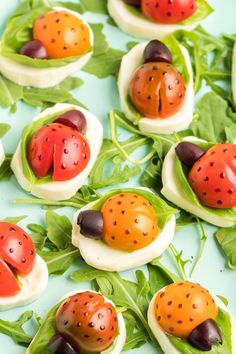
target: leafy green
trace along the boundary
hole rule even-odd
[[[171,252],[175,261],[177,268],[181,277],[181,279],[186,281],[187,279],[185,268],[188,263],[191,262],[189,259],[185,260],[183,258],[183,251],[182,249],[179,253],[176,249],[173,244],[170,244],[169,249]]]
[[[108,14],[107,7],[107,0],[95,0],[97,1],[91,0],[80,0],[80,4],[81,4],[84,11],[87,11],[100,14]]]
[[[14,111],[15,109],[14,105],[18,101],[16,100],[22,99],[23,95],[23,87],[19,85],[12,82],[1,75],[0,76],[0,105],[4,108],[13,107]]]
[[[147,337],[145,332],[142,327],[141,329],[136,319],[131,315],[127,312],[123,314],[126,326],[126,342],[124,347],[123,348],[124,351],[130,350],[136,348],[138,348],[145,344]]]
[[[197,10],[192,16],[181,22],[182,25],[186,25],[193,24],[199,22],[200,22],[210,15],[214,10],[206,0],[197,0],[197,6],[198,6]]]
[[[162,229],[174,214],[178,212],[178,210],[171,207],[162,199],[151,192],[143,189],[131,188],[123,188],[119,189],[113,189],[113,190],[106,193],[93,205],[93,209],[96,210],[100,210],[105,201],[113,195],[126,192],[127,193],[134,193],[143,197],[149,201],[152,205],[158,217],[158,223],[161,229]]]
[[[201,235],[200,242],[200,246],[198,254],[194,262],[190,273],[190,277],[191,277],[201,259],[206,246],[207,238],[202,222],[197,217],[197,222],[200,229]]]
[[[184,211],[186,210],[181,210],[178,217],[177,216],[176,223],[176,231],[180,230],[181,229],[186,226],[196,224],[197,222],[197,218],[193,215],[188,212]]]
[[[11,217],[7,217],[0,221],[2,221],[7,222],[15,224],[19,224],[18,223],[28,217],[25,215],[21,216],[17,216]]]
[[[9,124],[5,123],[0,123],[0,138],[1,138],[10,130],[11,126]]]
[[[31,342],[32,338],[31,336],[30,336],[24,331],[23,326],[26,323],[33,317],[33,312],[31,311],[26,311],[20,316],[18,320],[11,322],[0,319],[0,333],[2,333],[6,335],[11,337],[14,341],[16,343],[22,345],[27,345]]]
[[[96,56],[106,52],[108,50],[109,46],[103,31],[104,26],[100,23],[91,23],[90,26],[92,28],[94,36],[94,47],[93,56],[96,57]]]
[[[223,336],[223,341],[222,345],[218,343],[215,343],[212,348],[211,351],[212,354],[228,354],[232,353],[232,340],[231,335],[232,331],[230,315],[222,309],[218,307],[219,312],[217,317],[215,320],[219,327]],[[201,351],[195,348],[185,339],[181,339],[177,337],[173,336],[168,336],[168,340],[169,339],[171,343],[176,349],[181,351],[181,353],[186,354],[197,354],[201,353]]]
[[[33,241],[35,248],[39,249],[37,250],[42,250],[45,245],[47,238],[47,231],[43,226],[36,224],[30,224],[26,226],[28,227],[28,228],[31,232],[30,236]]]
[[[151,296],[153,296],[160,290],[164,287],[172,283],[180,280],[180,277],[177,276],[173,273],[172,273],[165,267],[161,264],[159,258],[155,258],[151,263],[147,265],[148,269],[149,277],[149,282],[150,292]]]
[[[55,323],[55,319],[56,313],[61,303],[61,302],[57,304],[56,304],[48,313],[45,319],[42,324],[33,340],[30,344],[26,352],[26,354],[50,354],[51,352],[48,348],[48,344],[50,340],[56,333]]]
[[[190,128],[193,132],[194,135],[205,140],[216,143],[217,142],[221,142],[226,140],[226,128],[231,128],[229,127],[235,126],[236,120],[236,114],[232,114],[230,110],[227,102],[222,98],[213,92],[209,92],[204,95],[199,102],[197,106],[197,118],[191,123]],[[232,138],[236,137],[236,133]]]
[[[65,216],[61,216],[52,211],[48,211],[46,214],[47,232],[47,236],[50,241],[59,249],[64,249],[71,243],[72,225],[68,218]]]
[[[9,180],[9,179],[13,173],[10,166],[12,157],[12,154],[6,154],[5,159],[1,166],[0,167],[0,182],[2,181]]]
[[[226,256],[228,260],[228,266],[233,269],[236,269],[236,240],[235,236],[236,232],[236,225],[235,227],[227,228],[222,228],[217,231],[215,235],[217,240],[219,244]]]

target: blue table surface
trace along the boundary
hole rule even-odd
[[[213,236],[216,228],[206,224],[205,229],[208,237],[205,251],[200,263],[191,279],[202,284],[214,293],[226,297],[229,301],[229,309],[236,315],[236,271],[230,270],[227,266],[226,261]],[[91,111],[97,115],[104,125],[106,135],[109,136],[107,113],[111,108],[119,108],[119,101],[114,77],[100,79],[83,72],[76,74],[84,80],[84,85],[74,92],[75,96],[87,106]],[[62,277],[51,277],[47,288],[43,295],[34,303],[24,307],[7,311],[0,314],[0,319],[15,320],[22,312],[32,309],[43,317],[52,306],[66,293],[75,289],[90,288],[88,283],[77,285],[68,279],[68,274],[79,266],[79,261]],[[9,181],[0,183],[0,220],[7,216],[20,215],[28,215],[28,217],[19,224],[23,227],[30,223],[39,223],[44,221],[45,210],[37,206],[13,204],[16,198],[25,198],[26,194],[17,183],[13,176]],[[215,35],[222,32],[231,34],[236,32],[236,24],[235,20],[236,8],[236,0],[209,0],[210,4],[215,8],[215,12],[203,23],[204,28]],[[3,139],[5,151],[14,152],[21,134],[22,129],[40,110],[19,102],[16,114],[12,115],[6,110],[0,109],[0,121],[9,123],[12,127],[9,133]],[[174,240],[174,244],[178,250],[183,250],[184,258],[195,257],[199,249],[199,230],[194,227],[188,227],[176,233]],[[126,49],[126,43],[134,38],[122,33],[119,29],[106,24],[106,16],[87,13],[84,17],[91,22],[99,22],[104,24],[106,36],[114,48]],[[0,335],[0,354],[25,354],[25,348],[18,346],[8,336]],[[6,1],[0,0],[0,32],[4,27],[5,21],[18,4],[19,0],[10,0]],[[162,353],[147,343],[144,347],[127,352],[131,354],[147,352],[145,354]],[[175,266],[167,251],[162,261],[175,272]],[[74,210],[70,208],[57,209],[58,213],[72,217]],[[133,279],[133,270],[122,274],[123,276]],[[137,179],[132,179],[128,185],[138,185]],[[26,327],[30,332],[35,329]],[[190,264],[187,271],[191,268]]]

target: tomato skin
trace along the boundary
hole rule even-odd
[[[56,316],[56,327],[58,332],[80,353],[86,354],[99,353],[109,347],[115,339],[118,331],[118,321],[116,312],[113,305],[109,303],[105,303],[103,296],[99,294],[87,291],[88,292],[79,293],[72,296],[63,303],[58,310]]]
[[[220,209],[227,208],[231,208],[236,206],[236,144],[228,144],[218,144],[209,149],[193,166],[188,175],[188,180],[193,190],[202,204],[214,208]]]
[[[144,117],[153,118],[153,119],[158,118],[165,119],[175,114],[182,106],[184,102],[186,89],[184,80],[182,76],[175,67],[170,64],[162,62],[150,62],[141,66],[135,73],[129,85],[129,96],[134,106]]]
[[[213,298],[208,291],[198,284],[186,281],[184,282],[177,282],[167,286],[164,290],[158,293],[155,300],[155,313],[158,323],[165,332],[181,338],[187,338],[193,330],[193,329],[208,319],[215,319],[218,313],[218,309]]]
[[[196,12],[197,8],[197,4],[196,0],[142,0],[141,3],[142,12],[149,18],[154,21],[165,24],[174,24],[182,21],[190,17]]]
[[[46,49],[49,58],[54,59],[64,58],[74,56],[78,56],[88,52],[90,45],[90,35],[88,27],[78,18],[74,15],[69,12],[65,11],[51,11],[39,17],[35,21],[33,28],[33,38],[40,41]]]
[[[6,222],[0,222],[0,257],[10,266],[20,274],[25,276],[29,274],[33,268],[35,263],[36,254],[34,246],[32,241],[28,234],[22,229],[17,225]]]
[[[145,247],[152,243],[157,237],[160,231],[158,225],[157,217],[154,209],[146,199],[136,194],[130,193],[120,193],[109,198],[103,205],[101,211],[103,215],[103,239],[110,247],[125,251],[134,251]]]
[[[5,262],[0,258],[0,297],[8,297],[13,296],[20,292],[21,289],[14,275],[11,270]]]
[[[77,131],[67,126],[57,123],[53,123],[46,126],[44,126],[37,132],[33,135],[28,145],[28,154],[27,154],[29,163],[33,171],[37,177],[42,178],[46,176],[53,166],[53,173],[52,177],[53,181],[65,181],[75,177],[86,168],[90,158],[90,149],[88,144],[84,137]]]

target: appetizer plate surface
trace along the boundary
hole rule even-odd
[[[236,272],[229,270],[226,266],[226,261],[224,256],[220,251],[213,235],[217,228],[204,223],[205,232],[208,237],[205,251],[193,277],[193,281],[199,282],[213,293],[226,297],[229,301],[229,309],[236,317],[236,299],[235,294]],[[110,78],[100,80],[81,71],[77,76],[84,80],[84,85],[75,92],[76,98],[87,106],[90,111],[98,117],[103,124],[107,137],[109,132],[107,114],[114,107],[120,109],[119,101],[114,78]],[[49,278],[48,287],[41,297],[32,304],[0,313],[0,318],[10,321],[15,321],[24,311],[33,310],[44,318],[49,310],[68,292],[80,289],[89,289],[89,283],[77,284],[69,280],[69,274],[78,268],[80,262],[78,261],[62,276]],[[18,198],[26,198],[30,197],[18,184],[14,176],[10,181],[0,182],[0,220],[6,217],[24,215],[28,217],[19,224],[23,229],[30,223],[43,223],[45,219],[45,210],[39,206],[26,204],[22,205],[11,202]],[[32,119],[40,113],[40,109],[19,103],[16,115],[11,114],[6,110],[0,109],[1,116],[0,121],[10,124],[12,128],[2,140],[5,152],[13,153],[17,146],[23,127],[30,123]],[[227,7],[224,2],[215,0],[208,1],[217,11],[203,23],[204,28],[214,34],[223,33],[235,34],[235,19],[236,5],[235,0],[227,0]],[[177,232],[174,238],[174,245],[179,252],[182,248],[184,252],[184,259],[191,259],[197,255],[199,248],[199,241],[200,235],[198,229],[194,227],[186,227]],[[126,43],[135,39],[125,34],[115,27],[107,24],[104,15],[86,13],[84,18],[90,22],[105,24],[105,32],[112,47],[126,50]],[[5,354],[25,354],[26,349],[15,344],[11,338],[0,334],[1,351]],[[6,20],[21,1],[15,0],[9,1],[0,1],[0,31],[2,32]],[[140,348],[125,352],[127,354],[164,354],[161,350],[147,344]],[[59,214],[68,216],[71,220],[76,210],[71,208],[56,209]],[[163,258],[163,262],[169,269],[176,271],[168,251]],[[121,274],[128,279],[134,279],[134,271],[128,271]],[[138,180],[133,179],[124,187],[132,187],[139,186]],[[78,0],[74,2],[78,4]]]

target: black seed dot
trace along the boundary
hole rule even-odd
[[[125,231],[125,235],[126,233],[127,235],[131,233],[131,230],[130,229],[126,229]]]
[[[90,337],[87,333],[86,335],[85,333],[84,338],[89,338]]]
[[[234,193],[234,189],[232,188],[228,190],[227,193],[231,194]]]
[[[23,257],[21,260],[22,263],[25,263],[26,261],[25,257],[24,259]]]
[[[124,215],[127,213],[125,212],[127,211],[123,210],[120,212]]]
[[[215,162],[211,162],[210,161],[209,166],[213,167],[211,166],[215,166]]]
[[[53,39],[52,38],[51,43],[55,43],[56,41],[57,40]]]
[[[105,326],[103,325],[101,325],[100,328],[100,330],[105,330]]]
[[[215,191],[216,192],[221,192],[221,189],[220,188],[216,188]]]
[[[21,247],[22,243],[20,240],[18,243]]]
[[[93,328],[94,326],[95,328],[95,323],[94,322],[90,322],[89,325],[89,327]]]
[[[197,309],[198,305],[197,307],[197,304],[194,304],[192,305],[193,309]]]
[[[117,221],[114,221],[113,224],[115,226],[118,224]]]
[[[150,76],[149,79],[149,81],[153,81],[154,79],[154,77]]]
[[[139,219],[135,219],[135,223],[138,224],[139,223]]]
[[[14,227],[10,227],[9,231],[10,230],[12,232],[16,232],[16,229]]]
[[[170,314],[166,317],[169,319],[173,316]]]
[[[138,244],[137,240],[134,240],[133,242],[134,244]]]
[[[147,236],[148,234],[148,232],[143,232],[143,236]]]
[[[105,316],[101,313],[98,313],[98,318],[101,319]]]
[[[151,100],[151,96],[150,95],[146,98],[149,100]]]
[[[169,330],[170,332],[174,332],[174,328],[172,327],[170,327]]]
[[[220,178],[224,179],[226,177],[226,173],[224,172],[223,172],[220,174]]]
[[[205,176],[204,181],[208,181],[209,179],[209,177],[207,176]]]
[[[160,295],[160,298],[163,298],[165,294],[163,291]]]
[[[81,322],[77,322],[77,327],[81,327]]]
[[[65,322],[64,320],[64,325],[67,325],[68,323],[67,319]]]
[[[168,301],[167,305],[168,303],[168,306],[170,306],[172,305],[172,301]]]
[[[97,342],[103,342],[103,338],[99,338],[98,337]]]
[[[223,203],[223,201],[222,200],[218,200],[217,203],[218,205],[222,205]]]
[[[120,205],[123,203],[120,201],[118,201],[117,204]]]
[[[173,86],[169,85],[168,84],[168,89],[171,90],[173,89]]]
[[[1,240],[5,240],[6,238],[3,234],[1,237]]]
[[[192,321],[193,323],[194,319],[191,315],[190,320],[191,323]]]
[[[64,153],[67,154],[69,153],[69,150],[68,149],[64,149]]]
[[[184,322],[180,320],[177,321],[178,324],[182,324]]]
[[[109,212],[112,213],[113,211],[113,209],[109,209]]]
[[[14,251],[13,247],[12,249],[11,247],[9,250],[10,253],[13,253]]]
[[[61,166],[61,167],[64,171],[66,168],[66,164],[64,162]]]
[[[161,320],[161,316],[158,316],[157,319],[159,322]]]
[[[197,170],[197,172],[200,172],[202,168],[200,166]]]
[[[191,296],[191,294],[189,292],[186,296],[186,298],[190,298]]]

